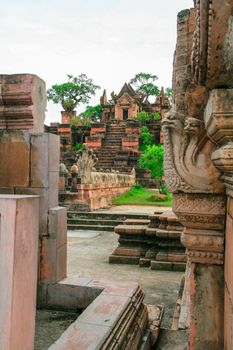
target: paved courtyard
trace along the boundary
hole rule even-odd
[[[133,265],[129,265],[109,264],[107,259],[117,245],[118,236],[112,232],[82,231],[68,231],[68,274],[70,281],[75,281],[75,277],[88,277],[111,280],[124,281],[138,281],[145,294],[145,302],[153,304],[164,303],[166,307],[163,327],[170,328],[172,320],[174,308],[178,293],[178,291],[183,273],[179,272],[161,271],[153,271],[147,268],[143,268]]]

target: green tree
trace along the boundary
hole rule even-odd
[[[136,118],[135,118],[140,124],[144,124],[149,121],[150,121],[151,117],[151,116],[148,112],[140,111],[142,112],[138,112]]]
[[[80,116],[76,116],[70,119],[71,126],[72,125],[77,127],[81,125],[83,126],[90,127],[92,122],[92,120],[89,116],[83,115],[78,115]]]
[[[153,119],[157,121],[161,119],[161,116],[159,112],[154,112],[153,117]]]
[[[139,162],[139,167],[144,168],[151,170],[151,175],[154,179],[161,180],[163,176],[163,165],[164,153],[164,149],[163,145],[151,145],[146,148],[146,152],[145,153],[141,155]]]
[[[158,86],[154,83],[158,78],[157,76],[149,73],[146,73],[142,72],[137,74],[130,80],[130,85],[131,83],[138,93],[140,93],[144,96],[143,101],[144,102],[148,102],[148,98],[151,96],[158,96],[160,92],[160,90]]]
[[[96,90],[100,88],[99,86],[94,84],[92,79],[89,79],[85,74],[81,74],[76,77],[72,76],[73,75],[68,75],[68,82],[61,84],[57,84],[52,86],[47,92],[48,100],[52,101],[56,104],[61,104],[64,111],[69,112],[74,112],[75,108],[80,104],[87,104],[91,98],[91,97],[95,95]]]
[[[147,126],[143,126],[141,127],[140,138],[140,143],[139,148],[142,152],[146,150],[148,146],[151,146],[152,144],[152,135],[149,131],[148,127]]]
[[[86,116],[90,118],[91,119],[96,120],[100,120],[102,115],[103,108],[102,105],[98,104],[100,105],[92,106],[87,106],[85,111],[82,114],[81,112],[81,116]]]

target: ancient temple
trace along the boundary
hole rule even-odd
[[[86,142],[89,147],[94,150],[98,158],[97,169],[111,169],[118,170],[122,172],[130,173],[134,167],[136,169],[137,181],[142,184],[148,186],[157,186],[152,180],[149,173],[144,169],[138,169],[137,164],[140,156],[139,147],[141,125],[136,119],[138,113],[143,111],[151,114],[151,120],[147,122],[147,127],[152,135],[154,144],[158,144],[162,143],[161,122],[165,113],[170,107],[169,101],[162,88],[159,95],[156,99],[154,103],[143,102],[143,96],[134,90],[130,84],[125,83],[117,95],[113,91],[111,95],[112,99],[109,103],[107,97],[107,93],[105,89],[100,99],[103,110],[100,123],[93,124],[90,131],[90,136],[86,137]],[[159,119],[155,120],[152,115],[157,111]]]
[[[161,89],[160,94],[156,99],[154,103],[143,103],[143,95],[135,91],[129,83],[125,83],[119,93],[120,94],[111,93],[112,100],[108,101],[107,96],[106,90],[103,91],[103,94],[100,99],[100,103],[103,107],[102,120],[104,122],[112,120],[123,121],[132,120],[136,118],[138,112],[144,111],[150,113],[151,115],[155,112],[159,112],[162,117],[169,107],[169,101],[167,97],[164,92],[163,88]]]

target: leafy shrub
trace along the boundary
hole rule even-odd
[[[141,155],[139,162],[139,167],[149,169],[151,172],[151,176],[155,179],[161,180],[163,175],[163,165],[164,153],[164,149],[163,145],[152,145],[147,147],[145,153]]]
[[[77,151],[77,152],[81,150],[82,150],[83,146],[84,145],[80,143],[76,143],[72,148],[73,151]]]
[[[162,194],[167,195],[168,193],[167,187],[166,187],[165,183],[163,183],[160,185],[159,192]]]
[[[145,112],[141,111],[143,112],[138,112],[136,118],[137,121],[143,124],[144,124],[148,121],[150,121],[151,117],[151,115],[149,113]]]
[[[153,117],[153,119],[157,121],[161,119],[160,114],[159,112],[154,112]]]
[[[140,184],[136,183],[130,188],[138,190],[143,189],[143,188]]]
[[[139,145],[140,151],[144,151],[148,148],[147,147],[152,145],[152,135],[149,131],[148,127],[147,126],[143,126],[141,129],[140,138],[140,147]]]

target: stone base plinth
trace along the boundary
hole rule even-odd
[[[187,258],[185,253],[185,249],[180,242],[180,238],[183,227],[178,220],[172,211],[163,212],[156,213],[150,217],[150,220],[125,220],[124,225],[119,225],[115,228],[115,232],[119,235],[119,245],[109,258],[109,263],[137,263],[142,267],[151,267],[151,269],[166,270],[185,271]]]

